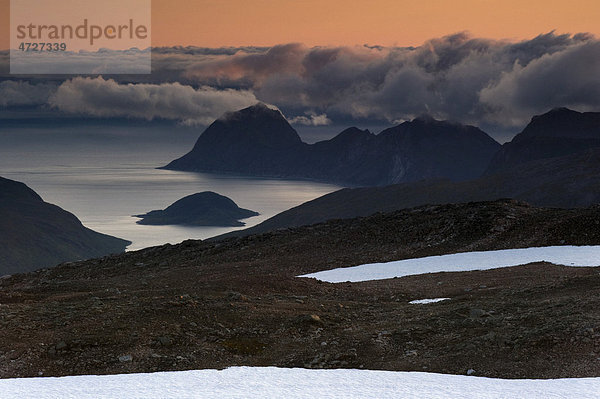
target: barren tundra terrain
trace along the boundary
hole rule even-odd
[[[600,207],[571,210],[535,208],[521,202],[502,201],[424,207],[326,223],[213,242],[191,241],[70,264],[0,279],[0,378],[119,373],[214,368],[242,365],[320,368],[353,368],[424,371],[512,378],[546,378],[599,376],[600,368],[600,267],[572,268],[541,263],[484,271],[430,274],[358,283],[326,283],[294,276],[339,267],[457,252],[553,245],[596,245],[600,243]],[[414,299],[446,297],[450,300],[424,305],[409,304]]]

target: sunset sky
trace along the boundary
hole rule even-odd
[[[423,1],[389,0],[356,1],[338,0],[213,0],[209,1],[175,0],[173,1],[153,1],[153,29],[154,45],[189,44],[203,46],[270,45],[289,42],[300,42],[310,45],[347,45],[358,44],[401,45],[418,45],[430,38],[466,30],[479,37],[522,39],[553,30],[563,33],[590,32],[600,35],[600,2],[596,0],[582,0],[567,2],[560,0],[454,0],[427,0]]]
[[[388,0],[355,1],[337,0],[153,0],[152,5],[153,24],[152,37],[154,46],[187,45],[210,47],[254,45],[265,46],[281,43],[300,42],[309,45],[332,45],[375,44],[387,46],[396,45],[400,46],[419,45],[428,39],[466,30],[475,36],[500,39],[521,40],[554,30],[558,33],[590,32],[600,37],[600,2],[596,0],[578,0],[567,2],[563,0],[453,0],[426,0],[422,1]],[[4,26],[0,48],[7,48],[8,6],[11,0],[0,0],[0,24]]]
[[[207,125],[226,112],[240,109],[260,101],[279,107],[294,125],[336,130],[343,126],[386,126],[426,114],[438,119],[448,119],[481,126],[498,137],[511,137],[534,116],[560,106],[582,111],[597,111],[600,97],[600,0],[453,0],[373,0],[369,1],[321,0],[153,0],[152,5],[151,44],[154,52],[110,53],[78,52],[48,57],[41,53],[35,63],[27,56],[0,57],[0,108],[28,107],[42,114],[59,110],[62,116],[90,116],[100,118],[166,119],[189,125]],[[74,25],[83,17],[75,11],[83,5],[91,24],[109,25],[139,12],[133,4],[128,14],[122,0],[38,0],[39,26],[54,17]],[[31,74],[104,75],[61,80],[20,81],[14,76]],[[5,26],[0,48],[8,49],[10,0],[0,0],[0,25]],[[60,1],[58,17],[42,11],[54,1]],[[113,68],[108,73],[98,69],[106,64]],[[26,20],[38,17],[25,11]],[[186,50],[175,46],[197,46]],[[148,41],[136,47],[146,49]],[[79,7],[60,8],[73,3]]]

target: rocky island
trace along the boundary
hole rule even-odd
[[[232,227],[243,226],[246,224],[239,220],[259,215],[259,213],[238,207],[236,203],[229,198],[209,191],[188,195],[172,204],[164,210],[154,210],[142,215],[133,215],[142,219],[136,223],[146,225],[183,225],[206,226]]]

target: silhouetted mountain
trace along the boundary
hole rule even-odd
[[[543,115],[533,117],[531,121],[521,133],[516,136],[511,142],[504,144],[494,157],[486,173],[491,174],[534,160],[564,156],[600,146],[600,113],[596,112],[582,113],[564,108],[556,108]]]
[[[56,265],[62,262],[79,260],[102,256],[113,253],[123,252],[131,242],[96,232],[83,226],[74,215],[54,205],[44,202],[39,195],[22,183],[0,177],[0,249],[0,275],[25,272]]]
[[[303,142],[281,113],[259,104],[240,111],[228,114],[216,121],[204,131],[191,152],[167,165],[166,169],[209,172],[222,172],[256,176],[303,178],[353,185],[380,185],[434,178],[446,178],[457,181],[471,179],[482,174],[500,145],[485,133],[477,128],[429,118],[419,118],[386,130],[378,135],[355,128],[349,128],[332,139],[309,145]]]
[[[136,217],[143,218],[136,223],[146,225],[185,225],[208,226],[242,226],[245,224],[238,220],[243,219],[258,215],[258,213],[247,209],[239,208],[236,203],[227,197],[220,195],[216,193],[207,191],[190,195],[183,198],[175,202],[164,210],[155,210],[142,215],[135,215]]]
[[[377,187],[347,188],[328,194],[285,211],[253,227],[224,235],[227,236],[242,236],[270,231],[278,229],[312,224],[334,219],[343,219],[403,209],[428,204],[444,204],[494,200],[504,198],[511,198],[524,201],[537,206],[568,208],[584,207],[600,203],[600,147],[562,157],[536,160],[508,168],[497,174],[484,176],[473,181],[453,182],[448,180],[426,181]]]
[[[264,176],[284,176],[291,173],[289,156],[302,151],[306,146],[301,140],[296,131],[292,128],[279,111],[271,109],[263,104],[259,104],[233,113],[229,113],[212,123],[202,134],[197,141],[192,151],[167,165],[165,169],[195,171],[235,173]]]
[[[371,160],[374,154],[374,144],[377,140],[376,136],[367,130],[361,130],[355,127],[351,127],[329,140],[318,142],[310,146],[304,158],[304,162],[300,165],[302,169],[302,177],[318,180],[357,184],[372,184],[374,176],[380,175],[381,171],[373,168]]]
[[[491,159],[500,147],[498,143],[478,128],[445,121],[438,121],[429,117],[422,117],[383,131],[378,136],[379,140],[377,155],[386,158],[384,169],[387,173],[386,178],[382,180],[380,184],[400,183],[435,178],[446,178],[457,181],[467,180],[479,177],[483,172]]]

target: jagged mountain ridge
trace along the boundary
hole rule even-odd
[[[600,203],[600,113],[582,113],[561,108],[533,118],[530,124],[510,143],[503,146],[496,156],[485,174],[476,179],[458,182],[442,179],[404,183],[379,187],[346,188],[326,195],[285,211],[253,227],[227,234],[227,236],[238,236],[321,222],[332,219],[351,218],[423,205],[495,200],[502,198],[512,198],[528,202],[534,205],[565,208],[585,207]]]
[[[511,142],[504,144],[491,161],[485,174],[494,174],[534,160],[560,157],[584,151],[590,148],[600,147],[600,112],[587,112],[583,113],[564,108],[556,108],[542,115],[534,116],[531,121],[522,132],[515,136]]]
[[[435,178],[446,178],[459,181],[475,178],[483,172],[500,145],[479,128],[428,118],[418,118],[386,130],[377,135],[355,128],[347,129],[334,138],[309,145],[303,142],[281,113],[262,104],[228,114],[214,122],[201,134],[192,151],[166,165],[164,169],[205,172],[234,173],[244,175],[311,179],[349,185],[381,185]]]

